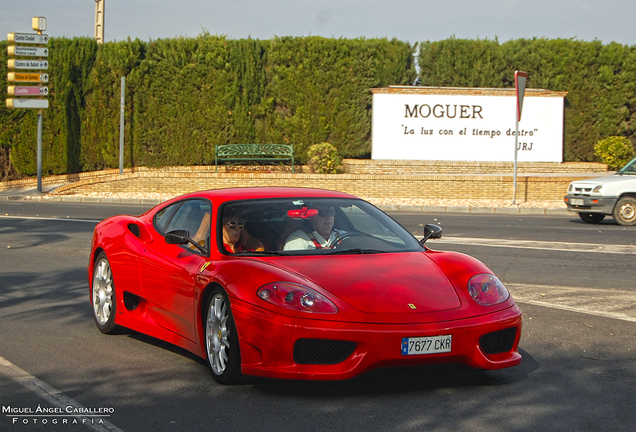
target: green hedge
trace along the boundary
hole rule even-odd
[[[285,37],[262,41],[250,39],[234,40],[205,33],[195,38],[161,39],[147,42],[133,40],[98,45],[90,38],[52,38],[50,42],[50,108],[44,113],[43,172],[61,174],[119,166],[120,79],[126,76],[125,137],[125,166],[147,166],[212,164],[215,144],[268,142],[294,144],[298,162],[307,162],[310,145],[323,142],[333,143],[342,157],[366,157],[370,154],[372,88],[393,85],[408,85],[416,81],[428,86],[471,87],[512,87],[515,69],[529,72],[528,87],[569,92],[566,101],[565,160],[596,161],[593,148],[597,140],[618,134],[636,142],[636,47],[571,40],[523,39],[506,42],[456,39],[419,43],[419,53],[415,55],[416,45],[389,39],[333,39],[318,37]],[[29,110],[1,110],[0,115],[0,146],[11,149],[12,162],[19,172],[35,174],[36,112]],[[6,84],[6,40],[0,43],[0,79]],[[421,72],[416,74],[415,59]]]
[[[52,174],[92,170],[119,166],[120,76],[126,76],[125,137],[125,166],[150,166],[211,164],[214,160],[214,146],[219,144],[266,142],[294,144],[299,162],[306,162],[309,145],[325,141],[332,142],[346,158],[370,153],[371,116],[371,87],[410,83],[415,79],[414,48],[410,44],[387,39],[329,39],[317,37],[279,38],[267,41],[229,39],[205,33],[195,38],[162,39],[148,42],[136,40],[97,45],[90,39],[52,39],[50,43],[50,106],[44,116],[43,172]],[[11,146],[13,162],[19,172],[35,174],[35,113],[27,110],[12,111],[2,109],[1,146]]]

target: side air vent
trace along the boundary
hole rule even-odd
[[[133,223],[129,223],[128,226],[129,231],[135,235],[136,237],[140,238],[140,231],[139,226]]]
[[[124,304],[127,310],[134,311],[139,305],[142,300],[142,298],[138,296],[128,292],[124,292]]]

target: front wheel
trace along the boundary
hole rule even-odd
[[[628,226],[636,225],[636,198],[630,197],[626,197],[619,199],[615,207],[612,215],[614,219],[619,225]]]
[[[212,293],[207,305],[205,327],[206,353],[209,367],[215,381],[221,384],[234,384],[239,382],[242,376],[238,336],[227,295],[223,290],[217,288]]]
[[[590,213],[578,212],[579,216],[584,222],[596,224],[601,222],[605,217],[605,215],[600,213]]]
[[[101,332],[106,334],[113,333],[117,327],[115,323],[116,307],[116,297],[115,286],[113,280],[113,273],[105,253],[101,252],[98,256],[94,266],[92,286],[92,293],[93,315],[97,326]]]

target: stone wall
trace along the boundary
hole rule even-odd
[[[263,166],[259,172],[249,172],[249,169],[227,172],[223,169],[216,173],[214,166],[170,167],[153,169],[144,167],[128,169],[120,177],[118,169],[64,176],[46,177],[43,182],[68,183],[57,188],[52,194],[65,195],[94,193],[107,195],[125,192],[176,195],[199,190],[235,187],[260,186],[282,186],[313,187],[343,191],[365,198],[438,199],[481,199],[504,200],[512,198],[513,178],[511,174],[494,174],[496,170],[507,166],[499,164],[443,162],[418,164],[413,161],[358,161],[346,160],[345,165],[355,171],[366,171],[375,173],[319,174],[308,174],[305,169],[293,174],[283,171],[275,172]],[[570,182],[577,179],[589,178],[592,172],[603,176],[602,164],[572,163],[558,164],[560,168],[572,170],[548,174],[544,172],[534,174],[526,170],[540,168],[540,164],[523,165],[517,177],[517,198],[518,202],[533,201],[561,201]],[[437,166],[441,171],[446,169],[471,167],[481,173],[453,173],[418,174],[418,170],[429,170]],[[4,182],[5,187],[10,183],[15,187],[26,185],[27,179],[18,182]],[[401,167],[413,168],[411,173]],[[582,172],[577,176],[575,169]]]
[[[513,162],[484,162],[462,161],[421,161],[399,160],[367,160],[345,159],[342,164],[345,172],[352,174],[512,174],[514,169]],[[518,174],[543,173],[560,173],[607,172],[607,165],[602,163],[574,162],[518,162],[517,170]]]

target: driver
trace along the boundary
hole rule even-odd
[[[290,234],[285,243],[283,250],[304,250],[330,248],[333,241],[344,232],[333,228],[335,220],[335,209],[331,206],[322,206],[318,205],[313,207],[318,211],[318,215],[310,220],[310,226],[305,229],[298,229]]]

